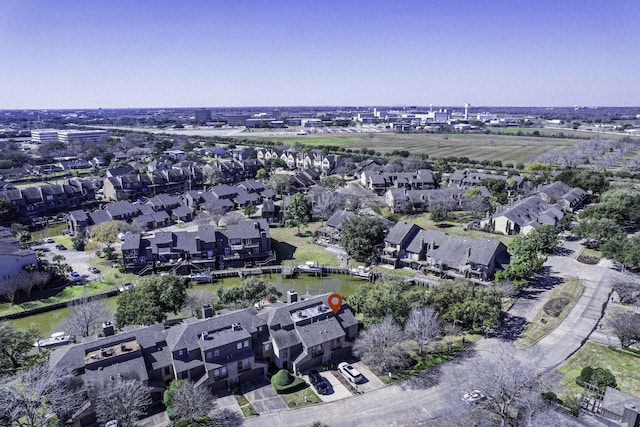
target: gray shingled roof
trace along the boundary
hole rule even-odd
[[[385,243],[392,245],[400,245],[406,239],[411,237],[417,233],[421,229],[417,225],[402,221],[400,221],[394,225],[387,235],[385,239]]]

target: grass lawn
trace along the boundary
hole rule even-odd
[[[572,309],[583,291],[583,286],[579,279],[575,278],[569,278],[564,281],[555,288],[547,300],[547,302],[559,298],[566,298],[569,302],[563,307],[558,316],[552,316],[547,313],[541,308],[534,318],[516,341],[515,344],[518,348],[527,348],[551,332],[566,316]]]
[[[41,240],[45,238],[52,237],[61,237],[62,231],[67,228],[66,222],[57,224],[49,225],[41,230],[34,231],[31,235],[32,237],[32,241]]]
[[[416,224],[424,229],[433,230],[455,235],[477,239],[487,239],[498,240],[508,246],[515,236],[510,236],[488,233],[475,230],[465,230],[464,227],[471,221],[465,221],[459,222],[455,219],[465,214],[462,212],[455,212],[451,214],[452,218],[448,221],[440,223],[436,223],[430,219],[430,213],[426,212],[418,214],[401,216],[400,220]]]
[[[293,393],[284,394],[280,394],[280,395],[289,408],[295,408],[309,405],[319,403],[322,401],[311,388],[308,386],[303,389]]]
[[[616,377],[618,388],[622,391],[636,396],[640,395],[640,356],[632,353],[604,346],[591,342],[587,342],[583,347],[566,361],[557,371],[562,374],[561,387],[556,393],[561,396],[565,396],[578,394],[582,392],[582,388],[575,383],[575,379],[580,375],[580,370],[586,366],[608,368]]]
[[[283,227],[271,228],[270,232],[274,249],[280,261],[294,260],[296,264],[303,264],[307,261],[314,261],[321,265],[340,265],[336,255],[325,250],[322,246],[315,244],[315,232],[322,226],[322,222],[315,222],[301,228],[301,236],[296,235],[298,230],[297,227]]]
[[[10,306],[8,302],[0,303],[0,315],[5,315],[41,307],[52,304],[63,302],[81,297],[86,294],[93,295],[111,290],[112,286],[108,283],[102,282],[90,282],[85,285],[73,285],[67,286],[58,291],[52,292],[48,292],[46,296],[40,299],[23,302]],[[32,295],[37,295],[38,290],[34,288]]]
[[[244,417],[248,417],[258,415],[257,411],[254,408],[246,398],[242,395],[235,395],[237,401],[244,416]]]

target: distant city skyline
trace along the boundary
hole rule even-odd
[[[218,1],[60,1],[3,0],[0,18],[0,109],[22,109],[289,106],[463,105],[482,106],[640,106],[640,58],[635,52],[640,43],[640,1],[620,0],[606,4],[591,0],[517,2],[502,0],[480,2],[429,0],[383,2],[378,0],[302,2]]]

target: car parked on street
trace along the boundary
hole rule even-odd
[[[475,389],[477,390],[472,390],[472,391],[463,395],[462,399],[465,403],[469,404],[473,404],[481,402],[487,399],[486,398],[486,397],[482,391]]]
[[[362,375],[355,367],[350,364],[346,362],[341,362],[338,366],[339,371],[350,383],[357,384],[363,381],[364,377]]]
[[[91,267],[88,269],[90,273],[96,274],[100,274],[100,270],[98,268],[94,267]]]
[[[328,394],[330,390],[329,384],[320,374],[315,368],[309,372],[309,380],[319,395],[320,394]]]

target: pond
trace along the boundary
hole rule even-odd
[[[320,277],[302,274],[294,278],[285,278],[280,274],[264,275],[283,295],[282,299],[286,300],[286,292],[291,289],[295,289],[299,295],[316,295],[324,293],[338,293],[344,298],[356,292],[357,288],[367,283],[367,282],[352,276],[338,274]],[[65,321],[68,314],[68,308],[62,308],[10,321],[18,328],[24,331],[31,323],[35,325],[43,337],[49,337],[52,333],[64,330]],[[241,280],[238,276],[219,280],[210,284],[193,284],[188,290],[205,289],[211,291],[215,294],[220,287],[226,288],[240,285]],[[113,296],[102,301],[115,313],[118,296]],[[190,312],[186,311],[175,316],[171,315],[170,317],[182,317],[189,316]]]

